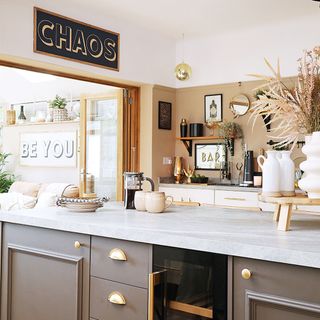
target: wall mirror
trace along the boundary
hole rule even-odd
[[[249,97],[244,94],[240,94],[234,97],[233,97],[229,105],[230,110],[231,110],[235,117],[236,118],[240,116],[242,116],[246,114],[250,108],[250,104],[251,105]]]

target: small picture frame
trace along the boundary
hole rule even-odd
[[[167,130],[171,130],[172,126],[171,121],[172,123],[172,104],[169,102],[159,101],[158,108],[158,128],[161,129]]]
[[[221,94],[213,94],[209,95],[205,95],[204,100],[204,119],[205,123],[210,122],[222,122],[223,120],[223,95]]]
[[[195,144],[195,170],[222,170],[226,168],[227,164],[227,149],[225,143],[213,143],[209,144]]]

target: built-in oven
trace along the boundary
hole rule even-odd
[[[227,320],[227,278],[228,260],[227,256],[223,255],[159,246],[154,246],[153,263],[153,273],[149,275],[149,315],[148,320],[207,320],[209,319],[222,320]]]

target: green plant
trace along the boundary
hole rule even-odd
[[[61,97],[58,94],[57,96],[56,94],[55,99],[54,99],[49,102],[49,107],[55,109],[63,109],[65,108],[67,104],[67,100],[66,99]]]
[[[219,135],[223,137],[225,141],[225,143],[230,152],[231,156],[234,156],[234,140],[237,139],[242,139],[241,143],[243,148],[244,142],[243,137],[243,133],[242,129],[240,125],[234,122],[231,122],[225,121],[219,124]]]
[[[240,125],[234,122],[231,122],[225,121],[220,124],[219,125],[219,131],[221,136],[225,139],[234,139],[241,138],[243,137],[243,133],[242,129]]]
[[[6,193],[15,180],[15,176],[12,174],[4,170],[4,167],[7,162],[7,158],[11,155],[9,154],[0,152],[0,193]]]

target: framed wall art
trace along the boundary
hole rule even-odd
[[[204,118],[205,123],[208,122],[222,122],[223,120],[223,98],[222,94],[213,94],[209,95],[205,95],[204,100]]]
[[[172,104],[168,102],[159,101],[158,120],[158,128],[161,129],[167,130],[171,130],[172,126],[171,124],[172,120]]]
[[[195,170],[220,170],[226,168],[227,160],[227,149],[225,143],[215,143],[211,144],[195,144]]]

